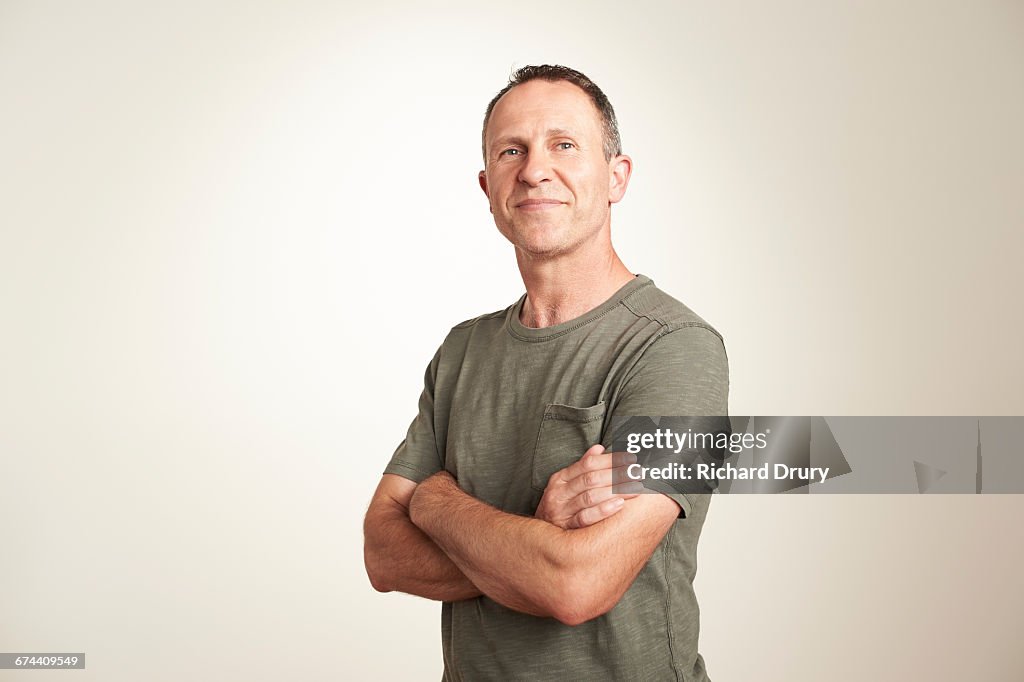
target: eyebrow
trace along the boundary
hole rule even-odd
[[[516,144],[525,145],[526,139],[522,137],[513,135],[514,136],[503,136],[493,141],[491,145],[498,146],[505,144]],[[575,137],[574,133],[568,129],[560,128],[551,128],[545,131],[545,137],[549,138],[562,136]]]

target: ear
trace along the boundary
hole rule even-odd
[[[622,199],[626,191],[632,171],[632,161],[630,157],[625,155],[619,155],[610,160],[609,193],[609,203],[617,203]]]
[[[493,214],[493,208],[490,204],[490,199],[488,187],[487,183],[486,170],[481,170],[478,175],[478,181],[481,188],[488,200],[489,211]]]

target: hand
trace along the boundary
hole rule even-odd
[[[622,509],[625,500],[636,496],[643,485],[628,483],[615,485],[616,492],[612,492],[613,474],[616,481],[626,480],[622,473],[614,471],[637,461],[635,456],[627,453],[604,453],[603,445],[597,444],[592,447],[576,462],[554,473],[549,479],[542,497],[534,516],[565,529],[575,529],[593,525],[613,515]]]

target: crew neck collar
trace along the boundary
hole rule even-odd
[[[510,308],[506,318],[506,326],[512,336],[525,341],[544,341],[567,334],[600,318],[615,308],[625,298],[641,288],[653,284],[652,280],[641,274],[637,274],[634,278],[627,282],[608,299],[597,307],[573,319],[555,325],[539,328],[530,328],[522,324],[520,320],[520,314],[528,294],[523,294],[517,302]]]

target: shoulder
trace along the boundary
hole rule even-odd
[[[508,314],[513,305],[500,310],[488,313],[460,322],[451,327],[438,350],[438,355],[443,358],[456,358],[465,354],[471,346],[475,347],[492,342],[500,337]]]
[[[453,333],[462,330],[471,330],[481,326],[486,327],[497,323],[498,327],[504,322],[512,305],[500,310],[488,313],[463,321],[453,326],[450,333]]]
[[[728,415],[729,361],[722,335],[704,319],[682,303],[657,288],[653,283],[634,292],[622,302],[633,314],[647,319],[657,330],[629,365],[615,399],[615,409],[618,414],[640,415]]]
[[[675,383],[684,386],[699,387],[711,394],[721,395],[723,404],[728,391],[729,375],[729,361],[722,334],[697,313],[647,280],[645,284],[623,299],[622,303],[633,315],[644,318],[657,329],[630,365],[626,378],[634,383],[647,381],[667,385]]]
[[[724,343],[723,337],[717,329],[683,303],[658,288],[653,281],[648,280],[645,284],[624,297],[621,303],[636,316],[646,318],[656,323],[663,328],[662,336],[680,330],[692,330],[691,333],[675,336],[676,340],[693,337],[699,338],[706,335],[697,330],[703,330],[718,339],[719,343]]]

